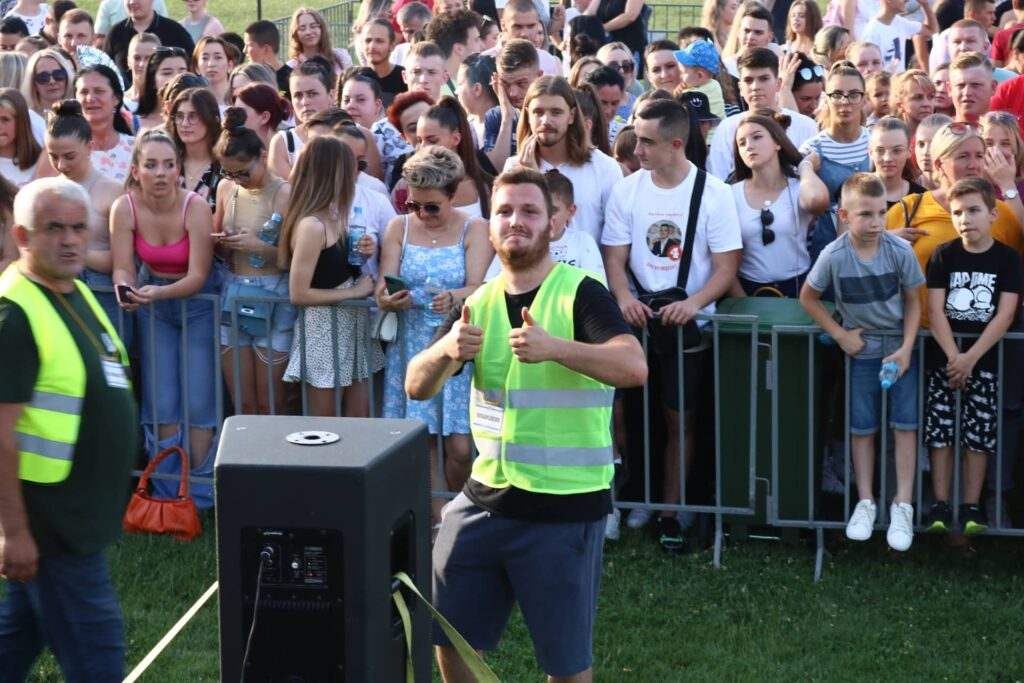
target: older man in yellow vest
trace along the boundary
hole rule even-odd
[[[27,184],[15,198],[13,235],[21,256],[0,274],[0,545],[0,574],[10,582],[0,606],[0,680],[23,681],[45,645],[51,648],[67,681],[119,681],[123,678],[124,642],[122,618],[106,564],[105,549],[118,535],[127,498],[128,477],[137,442],[137,415],[128,376],[128,359],[117,332],[89,290],[76,277],[84,267],[89,234],[88,197],[82,187],[64,178],[46,178]]]
[[[471,430],[479,453],[464,491],[447,507],[434,550],[434,600],[438,608],[478,651],[495,649],[514,602],[518,602],[533,639],[539,663],[551,680],[583,682],[592,680],[592,633],[601,569],[604,518],[611,510],[610,484],[614,473],[610,421],[614,387],[637,386],[645,381],[648,368],[641,348],[607,289],[580,269],[553,262],[549,254],[552,206],[543,174],[521,167],[502,174],[494,183],[490,239],[502,263],[502,274],[476,291],[439,331],[434,343],[409,363],[405,390],[416,400],[435,395],[451,376],[472,360]],[[442,632],[434,635],[441,675],[447,683],[475,680]]]

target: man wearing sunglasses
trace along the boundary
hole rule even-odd
[[[158,14],[154,9],[154,0],[123,0],[127,14],[127,18],[113,26],[107,38],[103,49],[114,61],[123,76],[124,82],[131,84],[131,72],[128,61],[128,47],[131,40],[137,33],[148,33],[158,36],[162,46],[181,48],[190,56],[194,49],[194,43],[188,31],[179,23],[165,16]]]
[[[549,245],[554,215],[550,191],[542,173],[520,167],[499,176],[494,183],[489,237],[502,264],[501,275],[481,287],[440,327],[432,345],[409,361],[405,384],[409,397],[423,401],[441,391],[446,381],[474,359],[470,410],[473,438],[479,452],[464,490],[446,508],[434,548],[434,602],[439,610],[478,651],[496,649],[513,605],[518,603],[528,625],[540,666],[552,680],[586,683],[592,680],[593,628],[601,572],[605,517],[610,511],[613,450],[610,428],[613,387],[635,387],[646,381],[647,369],[641,348],[607,289],[580,269],[551,260]],[[441,678],[447,683],[477,681],[441,632],[434,633]]]
[[[782,83],[779,77],[779,59],[772,50],[765,48],[746,49],[737,60],[740,76],[739,82],[740,94],[750,110],[769,109],[776,112],[780,111],[790,117],[790,125],[786,131],[787,136],[797,149],[806,141],[818,134],[817,123],[812,119],[796,111],[779,106],[779,94]],[[727,117],[717,128],[711,143],[707,163],[707,171],[722,180],[727,179],[734,169],[735,132],[744,117],[742,113]]]

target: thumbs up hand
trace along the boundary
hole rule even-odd
[[[529,363],[557,360],[562,340],[551,336],[543,328],[538,325],[525,306],[522,310],[523,326],[509,331],[509,342],[512,352],[519,361]]]
[[[479,351],[482,344],[483,332],[482,328],[471,323],[471,311],[469,305],[464,305],[462,309],[460,319],[455,322],[445,337],[445,353],[451,360],[466,362],[473,360]]]

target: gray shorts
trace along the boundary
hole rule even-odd
[[[600,583],[605,519],[592,522],[551,523],[535,522],[493,515],[475,505],[461,493],[446,508],[443,523],[433,549],[433,603],[475,649],[495,650],[513,607],[517,601],[532,638],[538,663],[547,675],[570,676],[593,666],[593,629]],[[435,625],[434,644],[451,645],[441,630]]]

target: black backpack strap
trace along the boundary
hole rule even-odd
[[[706,182],[706,172],[694,165],[693,168],[697,173],[690,202],[688,219],[682,257],[679,267],[677,282],[677,286],[685,290],[686,285],[691,267],[699,210]]]

